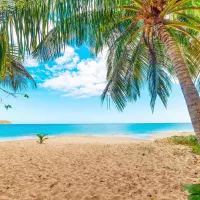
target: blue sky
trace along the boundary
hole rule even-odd
[[[37,82],[39,88],[35,89],[29,89],[25,92],[30,96],[29,100],[20,96],[16,99],[2,95],[4,103],[12,105],[12,109],[7,110],[2,106],[0,107],[1,119],[11,120],[14,123],[139,123],[146,122],[150,123],[157,122],[190,122],[190,120],[184,99],[182,93],[178,84],[173,84],[173,90],[166,110],[158,98],[157,101],[154,113],[152,114],[149,104],[150,100],[149,95],[147,90],[143,90],[141,97],[136,103],[129,104],[126,108],[123,113],[118,112],[113,105],[110,109],[107,109],[106,104],[102,107],[100,100],[100,94],[105,86],[106,76],[106,49],[96,58],[92,58],[87,48],[84,46],[80,48],[74,48],[68,46],[61,57],[46,63],[39,63],[35,60],[31,58],[27,58],[25,65]]]

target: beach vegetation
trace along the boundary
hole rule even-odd
[[[192,135],[188,135],[190,136],[173,136],[170,138],[168,139],[173,141],[172,142],[176,144],[180,144],[189,146],[193,146],[198,145],[198,141],[196,136]]]
[[[45,143],[43,142],[48,139],[47,135],[49,134],[37,134],[36,137],[37,135],[38,139],[37,143],[41,144]]]
[[[200,198],[200,184],[193,184],[189,185],[184,185],[183,187],[183,191],[188,191],[189,193],[188,200],[199,200]]]
[[[157,140],[157,141],[161,141],[174,144],[178,145],[182,145],[190,147],[193,150],[191,151],[197,154],[200,154],[200,145],[199,145],[197,137],[194,135],[190,135],[188,136],[174,136],[164,139]]]

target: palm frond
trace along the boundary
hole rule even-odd
[[[36,86],[36,84],[32,76],[30,75],[21,62],[21,58],[17,56],[11,52],[10,54],[6,56],[6,69],[5,73],[0,82],[0,86],[1,85],[5,88],[10,89],[16,91],[22,91],[26,89],[30,83],[34,89]],[[13,48],[14,50],[14,47]]]
[[[147,79],[148,83],[148,87],[151,99],[150,104],[153,112],[154,110],[155,105],[157,97],[158,95],[166,108],[167,105],[167,101],[170,95],[172,82],[171,83],[171,79],[169,76],[160,66],[153,62],[151,62],[149,67]]]

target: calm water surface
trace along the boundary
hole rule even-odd
[[[125,137],[144,138],[150,135],[163,132],[178,131],[193,131],[192,125],[189,123],[139,123],[137,124],[22,124],[4,125],[0,125],[0,140],[26,139],[33,138],[39,133],[44,134],[48,134],[49,136],[70,135],[76,135],[99,136],[112,136]]]

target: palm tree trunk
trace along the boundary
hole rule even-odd
[[[154,26],[154,30],[159,39],[162,41],[166,48],[169,56],[172,62],[177,76],[187,105],[190,116],[196,136],[197,136],[199,144],[200,144],[200,100],[199,95],[195,86],[192,80],[188,70],[187,65],[178,45],[176,42],[167,30],[164,24],[163,23],[159,23]]]

